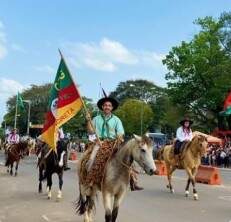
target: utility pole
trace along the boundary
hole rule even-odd
[[[17,113],[18,109],[17,111],[18,107],[18,94],[16,97],[16,106],[15,113],[14,126],[15,130],[17,126]]]
[[[30,120],[31,106],[31,101],[29,100],[24,100],[22,101],[28,103],[28,109],[27,124],[27,135],[29,135],[30,127]]]

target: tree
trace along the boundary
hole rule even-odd
[[[47,84],[39,86],[35,85],[30,85],[32,86],[21,93],[23,99],[26,100],[30,100],[31,102],[31,115],[30,119],[33,124],[41,124],[44,122],[45,114],[47,110],[48,103],[49,97],[49,93],[51,86],[51,84]],[[6,125],[9,126],[13,127],[14,125],[15,107],[16,109],[15,103],[16,105],[16,95],[12,97],[7,101],[7,113],[4,117],[5,122],[6,120]],[[26,133],[27,123],[28,106],[29,105],[25,104],[25,110],[20,109],[18,112],[17,125],[20,131],[20,133]]]
[[[49,94],[52,84],[39,85],[41,86],[33,85],[21,93],[23,100],[31,100],[31,115],[30,120],[32,124],[43,124],[45,119],[45,115],[48,109]],[[77,135],[82,136],[86,134],[85,117],[82,109],[80,112],[63,126],[65,132],[69,132],[73,135]],[[16,96],[12,96],[7,102],[7,113],[4,117],[4,121],[5,121],[7,126],[13,127],[14,125],[15,108]],[[28,107],[25,103],[25,110],[20,109],[18,113],[19,113],[17,120],[17,127],[20,131],[21,135],[22,134],[26,133],[27,125],[27,119]],[[93,114],[95,113],[95,109],[93,105],[91,100],[87,98],[83,98],[86,104],[86,105]]]
[[[166,78],[168,86],[168,92],[174,104],[178,104],[185,108],[187,112],[191,114],[196,121],[197,125],[207,131],[211,131],[217,124],[217,116],[222,107],[222,103],[226,93],[231,84],[230,72],[231,68],[231,58],[229,53],[224,44],[229,45],[228,40],[224,41],[226,35],[224,31],[225,27],[227,26],[225,17],[221,17],[218,21],[210,17],[206,17],[202,19],[198,19],[195,23],[201,27],[201,29],[190,42],[182,42],[180,46],[171,48],[172,49],[163,61],[169,71],[166,75]]]
[[[88,136],[87,135],[87,130],[85,114],[85,110],[83,108],[79,113],[69,121],[68,122],[64,124],[63,129],[64,127],[64,132],[68,132],[72,134],[70,135],[76,135],[80,138]],[[93,104],[92,100],[84,97],[83,99],[85,103],[87,108],[92,115],[92,116],[96,116],[97,110],[97,109]]]
[[[142,123],[143,133],[144,133],[148,130],[152,123],[153,118],[153,114],[152,110],[150,106],[144,102],[134,99],[127,99],[118,109],[115,113],[122,120],[125,130],[126,135],[132,135],[133,133],[141,135],[141,116],[143,120]]]
[[[175,134],[176,129],[179,125],[179,122],[184,115],[185,111],[182,106],[177,105],[172,103],[170,97],[166,94],[156,99],[156,104],[151,104],[152,109],[155,114],[155,119],[154,117],[152,126],[153,127],[152,131],[157,130],[162,132],[171,136],[171,135]]]
[[[116,91],[111,92],[110,96],[115,98],[121,103],[128,99],[136,99],[144,101],[149,103],[154,102],[155,102],[156,98],[162,94],[163,90],[162,88],[149,81],[141,79],[137,79],[139,80],[128,80],[124,82],[120,82],[115,90]]]

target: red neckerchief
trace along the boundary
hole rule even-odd
[[[183,127],[183,131],[186,137],[187,136],[190,134],[190,128],[187,128]]]

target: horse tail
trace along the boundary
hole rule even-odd
[[[92,197],[91,196],[87,196],[84,198],[82,194],[81,195],[81,191],[78,199],[76,202],[76,213],[80,214],[78,215],[83,215],[86,211],[87,209],[91,209],[95,210],[95,203]]]

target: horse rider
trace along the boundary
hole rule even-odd
[[[8,136],[7,138],[7,142],[9,145],[14,144],[18,144],[20,140],[20,138],[17,132],[17,130],[15,127]]]
[[[119,104],[118,101],[113,98],[109,97],[108,98],[104,92],[105,97],[100,99],[97,103],[98,108],[102,111],[101,112],[100,114],[93,118],[92,123],[91,121],[91,117],[89,113],[86,114],[88,132],[89,134],[89,140],[92,141],[96,140],[96,134],[100,140],[100,141],[109,140],[114,140],[119,139],[122,143],[124,135],[124,130],[123,125],[121,121],[117,116],[112,113],[114,111],[118,108]],[[87,163],[87,171],[89,172],[93,164],[96,157],[97,152],[100,148],[100,144],[96,144],[94,147],[89,160]],[[142,188],[137,185],[137,179],[133,172],[131,175],[130,182],[132,192],[133,191],[137,190],[141,190],[144,188]]]
[[[63,131],[63,128],[59,128],[58,131],[57,149],[59,149],[59,147],[64,149],[66,151],[66,155],[64,157],[64,170],[67,171],[65,170],[70,170],[70,167],[68,167],[68,155],[67,151],[68,153],[66,142],[65,144],[65,139],[66,139],[65,135]]]
[[[189,117],[185,117],[184,119],[180,121],[180,125],[182,125],[177,129],[176,134],[176,139],[174,152],[176,164],[179,166],[180,160],[180,156],[181,148],[188,142],[192,140],[193,136],[191,128],[191,126],[193,123],[193,122]]]

